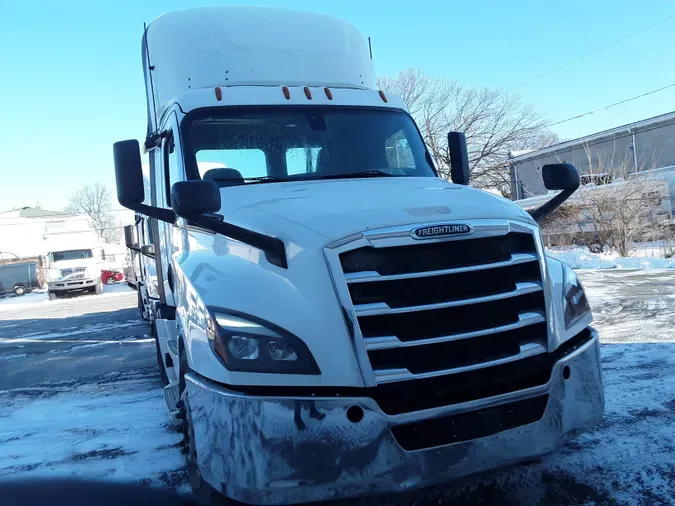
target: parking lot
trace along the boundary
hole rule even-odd
[[[38,293],[0,302],[0,478],[73,475],[104,479],[133,480],[187,490],[178,433],[168,424],[149,326],[138,318],[135,292],[124,285],[106,286],[102,296],[86,295],[51,302]],[[415,492],[392,498],[374,498],[355,502],[374,504],[494,504],[673,504],[675,500],[675,431],[675,343],[672,332],[675,315],[675,272],[668,271],[587,271],[581,273],[603,342],[603,364],[606,393],[606,417],[600,426],[538,462],[493,473],[462,483]]]

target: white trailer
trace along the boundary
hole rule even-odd
[[[191,486],[197,493],[251,503],[284,504],[407,490],[526,460],[553,450],[563,441],[599,423],[604,409],[598,338],[581,284],[571,270],[545,256],[537,221],[575,190],[580,181],[574,167],[562,164],[543,168],[548,187],[564,192],[530,214],[509,201],[469,187],[466,148],[461,134],[449,133],[454,184],[440,178],[414,122],[400,99],[377,91],[368,42],[349,24],[327,16],[278,9],[219,7],[169,13],[149,24],[142,45],[148,109],[147,149],[151,172],[151,200],[146,202],[138,142],[121,140],[114,148],[119,203],[151,218],[159,300],[153,309],[167,404],[182,428]]]

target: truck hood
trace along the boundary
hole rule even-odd
[[[400,225],[476,219],[512,219],[534,223],[528,213],[508,200],[490,193],[468,187],[453,184],[439,178],[421,178],[394,177],[386,178],[330,180],[259,184],[222,188],[222,214],[228,219],[232,216],[238,223],[249,222],[244,225],[265,233],[278,234],[262,225],[265,221],[259,213],[270,215],[304,226],[332,240],[340,239],[355,233],[373,229]],[[256,213],[261,219],[255,220]]]

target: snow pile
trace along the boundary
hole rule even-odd
[[[574,269],[605,269],[616,268],[616,264],[605,257],[605,255],[593,254],[586,248],[574,247],[568,250],[547,250],[547,255],[556,259]]]
[[[635,257],[621,257],[616,253],[600,253],[602,254],[591,253],[586,247],[573,247],[569,249],[560,249],[558,248],[547,250],[547,255],[557,259],[574,269],[675,269],[675,258],[665,258],[657,256],[648,256],[644,254],[648,251],[638,250]]]

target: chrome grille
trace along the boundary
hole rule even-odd
[[[61,269],[61,275],[64,281],[68,281],[82,279],[84,279],[86,275],[86,270],[85,266],[80,268],[67,268]]]
[[[489,368],[547,353],[547,331],[546,304],[539,249],[532,229],[504,221],[499,226],[475,226],[477,234],[448,240],[414,241],[406,234],[379,233],[355,241],[347,247],[338,247],[339,265],[346,284],[346,294],[350,299],[364,351],[376,384],[420,379]]]

